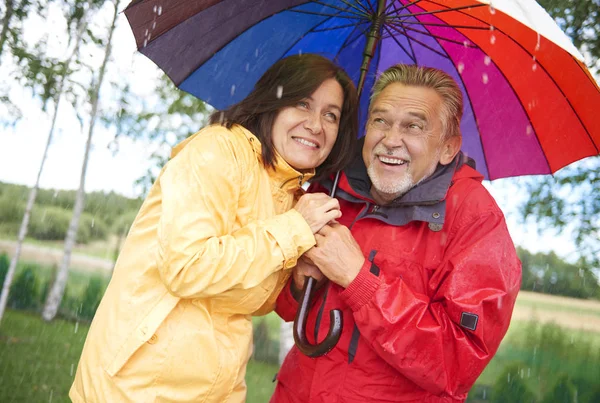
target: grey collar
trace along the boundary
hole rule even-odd
[[[365,203],[367,208],[362,211],[357,219],[365,217],[373,218],[395,226],[401,226],[413,221],[429,222],[429,228],[435,231],[441,230],[444,224],[446,207],[446,197],[448,190],[452,184],[452,179],[456,171],[465,164],[475,167],[475,162],[460,152],[449,165],[439,165],[431,176],[388,205],[380,206],[375,204],[370,194],[371,184],[361,155],[357,156],[344,171],[349,187],[348,189],[343,182],[336,192],[336,197],[355,203]],[[322,185],[331,190],[332,180],[325,180]]]

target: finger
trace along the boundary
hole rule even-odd
[[[323,204],[322,207],[324,211],[339,210],[340,210],[339,200],[338,202],[338,200],[334,198],[331,198]]]

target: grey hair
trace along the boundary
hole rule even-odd
[[[388,85],[395,83],[411,86],[430,88],[436,91],[443,101],[443,112],[444,116],[442,120],[444,135],[443,139],[461,135],[460,127],[463,111],[463,98],[461,90],[455,80],[449,75],[443,71],[435,68],[414,65],[396,64],[383,72],[379,77],[373,87],[371,98],[371,104]]]

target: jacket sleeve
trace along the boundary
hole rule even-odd
[[[291,276],[278,296],[275,307],[275,311],[284,321],[289,322],[294,321],[296,313],[299,307],[299,302],[294,297],[291,290],[291,287],[293,280]],[[325,290],[329,285],[325,284],[314,292],[311,301],[311,306],[318,305]],[[300,295],[302,292],[300,289]]]
[[[233,288],[250,288],[257,285],[270,275],[280,269],[294,266],[298,257],[315,244],[315,240],[309,226],[297,211],[292,210],[265,220],[255,220],[234,231],[240,201],[244,190],[256,185],[247,178],[247,165],[256,161],[243,154],[245,150],[235,150],[231,139],[220,130],[199,134],[168,163],[159,179],[162,196],[162,210],[158,227],[158,267],[162,280],[171,293],[182,298],[200,298],[212,296]]]
[[[508,328],[521,279],[521,266],[501,212],[493,211],[482,215],[449,234],[450,241],[441,265],[433,276],[442,276],[443,280],[433,279],[439,286],[431,299],[410,289],[402,279],[389,277],[383,271],[376,277],[371,262],[366,262],[358,276],[340,295],[350,307],[361,335],[383,359],[404,376],[432,394],[458,396],[467,393],[496,351]]]

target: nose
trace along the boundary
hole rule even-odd
[[[306,118],[304,124],[305,129],[309,130],[313,135],[321,133],[323,129],[323,125],[322,123],[320,114],[315,111],[311,111]]]
[[[381,143],[389,149],[397,148],[403,146],[403,141],[404,137],[401,130],[394,127],[384,133],[383,140],[382,138]]]

